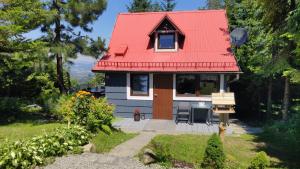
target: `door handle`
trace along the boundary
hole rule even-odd
[[[159,94],[154,94],[155,97],[159,96],[157,95]]]

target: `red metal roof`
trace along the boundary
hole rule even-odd
[[[203,10],[199,11],[188,11],[166,12],[123,13],[119,14],[112,35],[109,46],[109,52],[94,66],[93,71],[139,71],[162,72],[239,72],[240,70],[236,60],[230,49],[230,38],[228,30],[228,25],[225,10]],[[149,45],[150,41],[149,34],[166,15],[185,35],[183,46],[175,52],[155,52],[154,48]],[[124,52],[126,47],[126,51],[122,57],[116,56],[120,51],[120,46]]]

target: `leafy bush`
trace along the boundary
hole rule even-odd
[[[72,123],[84,126],[86,126],[88,130],[94,132],[99,129],[109,134],[111,133],[111,129],[113,117],[113,113],[114,107],[108,103],[106,99],[96,99],[91,93],[84,91],[80,91],[73,96],[63,96],[59,99],[58,104],[56,109],[59,116],[60,116],[66,121],[68,121],[68,124]]]
[[[201,164],[202,169],[203,168],[210,169],[220,169],[224,168],[225,160],[225,155],[223,150],[223,146],[221,141],[218,135],[217,134],[213,134],[208,141],[208,143],[205,151],[204,158]]]
[[[88,132],[83,128],[78,126],[74,126],[70,128],[57,129],[55,132],[48,134],[43,134],[45,135],[35,137],[29,140],[23,141],[17,141],[13,143],[8,143],[1,144],[0,149],[0,168],[29,168],[32,166],[40,165],[44,163],[47,157],[58,156],[65,154],[69,151],[76,152],[80,150],[78,147],[88,143],[90,136]]]
[[[56,106],[56,114],[65,121],[69,122],[68,123],[68,128],[73,121],[74,121],[75,115],[73,111],[73,101],[71,96],[69,95],[62,95],[59,99]]]
[[[113,114],[114,107],[108,103],[106,99],[93,99],[91,107],[91,111],[88,114],[87,122],[87,126],[90,131],[94,131],[98,129],[101,129],[108,134],[112,133],[111,132],[110,127],[112,126]]]
[[[250,169],[264,169],[270,165],[269,157],[268,157],[266,153],[262,151],[262,152],[257,153],[255,157],[251,160],[251,163],[249,167],[247,168]]]
[[[91,111],[92,105],[93,100],[95,99],[90,92],[82,91],[80,91],[76,93],[76,95],[71,99],[74,101],[73,104],[73,111],[75,115],[75,120],[76,124],[77,124],[85,126],[87,125],[88,115]]]

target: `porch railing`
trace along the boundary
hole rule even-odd
[[[202,68],[224,68],[235,67],[237,63],[233,62],[121,62],[103,61],[99,61],[98,64],[98,66],[105,67],[114,67],[119,68],[117,67],[124,68],[177,68],[195,68],[193,69]]]

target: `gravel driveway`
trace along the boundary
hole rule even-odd
[[[84,154],[76,155],[72,155],[61,157],[56,158],[55,162],[43,168],[48,169],[160,169],[161,167],[157,165],[145,166],[143,164],[136,160],[132,158],[128,157],[117,157],[110,155],[106,154],[86,153],[82,153]]]

